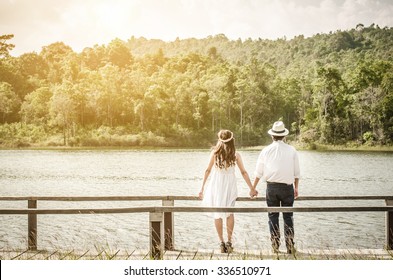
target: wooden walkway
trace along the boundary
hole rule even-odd
[[[236,250],[230,254],[223,254],[216,250],[207,250],[189,251],[185,250],[165,251],[163,255],[163,260],[393,260],[393,251],[381,249],[351,249],[319,250],[320,249],[299,250],[294,254],[288,254],[285,252],[274,253],[270,250]],[[122,250],[100,251],[94,250],[79,251],[71,250],[67,251],[57,250],[52,251],[42,250],[35,251],[27,250],[13,250],[9,251],[5,250],[0,251],[0,260],[151,260],[149,249],[128,251]]]

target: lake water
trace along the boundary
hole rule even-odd
[[[183,195],[190,196],[197,195],[201,187],[202,177],[208,161],[209,151],[136,151],[130,150],[76,151],[0,150],[0,196],[94,196]],[[302,177],[300,183],[300,195],[322,196],[327,195],[393,195],[393,153],[328,152],[299,151]],[[38,215],[38,249],[71,249],[81,250],[94,248],[131,250],[148,248],[148,213],[135,214],[75,215]],[[295,241],[299,249],[316,248],[322,249],[341,248],[383,248],[385,243],[385,213],[353,213],[295,213]],[[207,213],[175,213],[175,245],[177,249],[217,249],[218,241],[212,219]],[[240,213],[235,215],[234,246],[239,249],[266,249],[270,247],[267,213]],[[15,248],[27,248],[27,215],[0,215],[0,249]],[[38,201],[38,208],[72,208],[81,207],[90,208],[123,207],[160,205],[161,201],[153,202],[53,202]],[[294,206],[333,206],[337,205],[362,206],[384,206],[384,201],[351,201],[347,202],[321,201],[297,201]],[[255,166],[259,151],[240,151],[248,171],[252,179]],[[0,201],[0,208],[27,208],[27,201]],[[237,170],[239,196],[248,196],[248,188]],[[238,202],[236,206],[265,206],[265,202]],[[200,206],[199,200],[189,202],[177,202],[175,206]],[[260,182],[258,189],[261,195],[265,196],[265,184]]]

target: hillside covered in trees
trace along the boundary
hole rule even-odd
[[[172,42],[132,37],[126,41],[115,39],[106,45],[87,47],[78,54],[61,41],[43,47],[40,53],[26,53],[16,57],[10,55],[13,35],[0,35],[0,147],[43,146],[138,146],[205,147],[215,141],[217,132],[221,127],[235,131],[237,145],[245,146],[266,144],[268,139],[266,132],[274,121],[282,119],[291,132],[290,140],[302,143],[388,145],[393,143],[393,28],[372,25],[367,27],[361,24],[350,30],[319,34],[310,37],[298,36],[292,39],[264,40],[230,40],[222,34],[201,39],[178,39]]]

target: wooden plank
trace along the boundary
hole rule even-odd
[[[44,259],[48,260],[59,251],[57,250],[51,254]]]
[[[196,201],[200,199],[196,196],[80,196],[76,197],[70,196],[58,196],[54,197],[42,196],[6,196],[0,197],[0,201],[5,200],[3,201],[33,200],[58,201],[127,201],[162,200],[173,200]],[[393,196],[301,196],[296,199],[297,201],[322,200],[393,200]],[[252,199],[249,197],[238,197],[236,201],[266,201],[265,197],[259,197]]]
[[[127,257],[124,259],[128,260],[133,254],[136,250],[135,248],[130,254],[127,254]]]
[[[388,250],[393,250],[393,212],[386,212],[386,246]],[[386,205],[389,206],[393,206],[393,200],[386,200]]]
[[[128,213],[142,213],[155,212],[156,207],[132,207],[130,208],[100,208],[90,209],[86,208],[74,209],[38,209],[34,210],[24,209],[0,209],[0,214],[16,215],[21,214],[105,214]]]
[[[244,249],[239,249],[230,254],[221,254],[218,250],[204,249],[196,251],[194,250],[172,251],[168,251],[164,254],[163,259],[168,260],[175,260],[178,256],[178,259],[187,260],[197,259],[206,260],[210,258],[223,261],[224,260],[239,260],[244,259],[248,260],[275,259],[279,258],[284,259],[294,259],[293,255],[288,254],[283,250],[276,254],[269,249],[265,249],[252,250]],[[302,248],[297,251],[296,256],[298,260],[320,260],[324,259],[337,260],[393,260],[392,251],[388,251],[384,249],[358,249],[354,248],[340,249],[320,249]],[[2,259],[10,259],[12,254],[19,254],[11,259],[36,259],[37,259],[37,254],[34,258],[29,257],[27,249],[22,256],[18,250],[18,252],[10,251]],[[139,250],[134,250],[133,259],[140,260],[149,258],[149,253],[145,254],[148,249],[137,249]],[[70,256],[69,252],[56,251],[44,259],[59,260],[66,254]],[[69,259],[75,260],[83,258],[81,256],[82,252],[74,252]],[[82,259],[92,260],[98,258],[93,255],[89,255],[85,252],[82,256],[86,257]],[[116,255],[115,259],[120,260],[126,260],[129,256],[119,254]],[[38,259],[39,259],[43,259],[43,253],[42,255],[38,255]],[[103,260],[108,258],[102,257]]]
[[[120,248],[116,253],[111,256],[109,256],[109,260],[113,260],[117,255],[120,251]]]
[[[164,250],[164,234],[163,217],[163,213],[159,213],[151,212],[149,214],[149,224],[150,224],[149,228],[150,234],[149,232],[150,240],[150,257],[153,259],[162,259],[163,254]]]
[[[94,257],[94,259],[97,258],[101,257],[101,256],[104,251],[103,249],[102,251],[97,254],[98,255]]]
[[[165,250],[174,250],[174,213],[172,212],[164,212],[164,229],[165,243],[165,247],[164,245]],[[163,200],[162,202],[162,206],[168,206],[173,207],[174,205],[174,200]]]
[[[102,209],[98,208],[92,209],[83,209],[85,208],[77,209],[0,209],[0,214],[10,215],[33,214],[44,214],[48,215],[55,214],[109,214],[132,213],[139,213],[154,212],[158,213],[167,212],[221,212],[244,213],[273,212],[378,212],[393,211],[393,206],[373,206],[369,207],[365,206],[347,206],[325,207],[195,207],[189,206],[191,207],[142,207],[120,208],[114,208]]]
[[[43,252],[45,251],[43,250],[39,250],[41,251],[37,251],[36,253],[31,255],[27,260],[35,259],[33,258],[37,256],[37,255],[42,253]]]
[[[369,207],[365,206],[337,206],[335,207],[156,207],[156,211],[171,212],[225,212],[242,213],[275,212],[376,212],[393,211],[393,206],[373,206]]]
[[[66,254],[62,257],[61,256],[60,260],[63,260],[72,254],[73,254],[74,250],[75,249],[72,250]]]
[[[78,257],[77,260],[78,260],[85,256],[90,250],[87,250],[87,251]]]
[[[76,197],[70,196],[38,196],[34,197],[30,196],[24,197],[13,197],[0,197],[0,200],[10,201],[27,200],[32,200],[55,201],[131,201],[160,200],[168,200],[168,196],[80,196]]]
[[[24,251],[15,256],[10,259],[13,260],[14,260],[21,256],[27,252],[29,251],[27,250]]]
[[[37,214],[32,213],[28,213],[28,249],[31,250],[37,250]],[[37,207],[37,200],[28,200],[28,208],[31,209],[36,209]]]
[[[327,200],[325,201],[332,200],[385,200],[393,196],[301,196],[297,198],[296,197],[296,201],[320,201]]]

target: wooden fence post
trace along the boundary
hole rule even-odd
[[[174,250],[174,213],[172,212],[164,212],[164,226],[165,246],[165,250]],[[174,200],[162,200],[162,206],[174,206]]]
[[[35,214],[28,214],[28,249],[31,250],[37,250],[37,215]],[[36,209],[37,207],[37,200],[28,200],[28,208],[31,209]]]
[[[386,241],[387,249],[389,250],[393,250],[393,212],[391,211],[387,211],[386,214]],[[393,206],[393,200],[386,200],[386,205],[389,206]]]
[[[153,259],[162,259],[164,250],[164,230],[163,213],[157,212],[150,212],[149,214],[150,232],[149,231],[150,239],[150,257]]]

